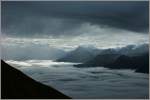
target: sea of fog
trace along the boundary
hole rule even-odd
[[[16,68],[20,70],[27,75],[40,82],[47,85],[51,86],[65,94],[73,98],[83,98],[87,99],[88,98],[108,98],[106,99],[113,98],[148,98],[149,90],[149,78],[148,74],[138,73],[134,72],[134,70],[113,70],[102,67],[81,68],[77,68],[73,66],[75,63],[55,62],[54,62],[50,60],[32,60],[20,61],[8,60],[10,61],[5,61]]]

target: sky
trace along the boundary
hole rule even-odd
[[[23,43],[24,46],[28,45],[33,44],[41,46],[42,45],[46,45],[50,47],[60,48],[68,50],[76,47],[80,45],[90,45],[95,46],[99,48],[107,48],[120,47],[132,44],[137,44],[148,43],[149,19],[149,1],[85,1],[87,2],[81,1],[58,1],[36,1],[38,2],[32,1],[3,1],[1,6],[2,10],[1,9],[2,27],[2,32],[3,40],[5,45],[14,46],[19,45],[20,47]]]

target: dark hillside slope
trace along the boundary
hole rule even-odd
[[[139,56],[135,56],[131,57],[125,56],[123,55],[119,57],[116,61],[108,65],[107,67],[111,68],[120,69],[136,69],[136,72],[147,73],[149,73],[149,54],[147,53],[145,53]]]
[[[24,74],[20,71],[14,68],[7,64],[3,61],[1,59],[1,79],[2,77],[1,83],[1,93],[2,91],[1,98],[4,99],[69,99],[69,97],[50,87],[42,84],[32,79]]]
[[[75,65],[73,66],[80,67],[89,67],[102,66],[107,68],[116,69],[135,69],[137,73],[138,72],[145,73],[149,73],[149,53],[145,53],[137,56],[130,57],[125,55],[113,54],[109,54],[99,55],[97,56],[93,59],[87,62],[82,64]]]
[[[73,66],[80,67],[88,67],[101,66],[105,66],[109,64],[114,62],[120,55],[118,54],[103,54],[101,55],[102,54],[98,55],[94,58],[82,64],[75,65]]]

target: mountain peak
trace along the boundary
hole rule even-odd
[[[90,46],[78,46],[77,48],[70,52],[65,56],[64,57],[57,60],[57,61],[61,61],[65,62],[63,61],[68,62],[85,62],[92,58],[96,56],[96,54],[100,53],[99,52],[99,49],[93,48]]]

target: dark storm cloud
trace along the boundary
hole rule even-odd
[[[149,13],[148,9],[149,6],[148,1],[128,1],[118,2],[110,1],[105,2],[101,1],[81,2],[82,1],[75,2],[71,1],[71,2],[67,1],[65,2],[55,1],[57,2],[51,1],[47,1],[43,2],[39,1],[34,2],[32,1],[24,2],[12,1],[14,2],[3,1],[2,4],[2,32],[11,35],[9,34],[20,35],[24,35],[29,36],[39,34],[45,34],[45,35],[49,34],[54,36],[67,34],[76,35],[73,31],[74,31],[79,28],[82,24],[83,23],[88,22],[92,24],[101,25],[107,25],[111,27],[119,28],[138,32],[148,32],[149,17]]]

